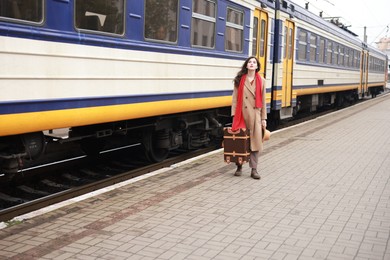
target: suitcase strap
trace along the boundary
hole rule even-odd
[[[238,156],[249,156],[250,155],[249,151],[248,153],[238,153],[234,152],[230,153],[228,152],[224,152],[224,155],[232,155],[233,157]]]
[[[248,139],[249,139],[249,136],[224,136],[224,139],[234,139],[232,140],[239,139],[245,139],[243,140]]]

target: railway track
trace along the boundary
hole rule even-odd
[[[147,163],[140,161],[134,163],[121,159],[105,159],[105,162],[91,167],[86,167],[92,162],[83,158],[79,161],[75,163],[74,161],[52,168],[45,173],[40,173],[43,174],[38,181],[17,184],[6,190],[2,189],[0,196],[3,206],[0,210],[0,221],[5,222],[10,220],[17,216],[24,214],[97,190],[157,170],[211,151],[216,147],[211,147],[174,155],[162,162],[149,165]],[[52,180],[54,174],[50,174],[51,178],[44,176],[55,171],[57,180]],[[30,176],[35,176],[38,174],[33,172]]]

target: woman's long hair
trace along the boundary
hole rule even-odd
[[[243,75],[248,73],[247,65],[250,59],[254,58],[255,59],[257,63],[257,67],[256,71],[257,73],[260,69],[260,65],[261,67],[259,60],[254,56],[249,56],[245,61],[240,70],[237,74],[233,81],[234,81],[234,86],[239,86],[241,78]]]

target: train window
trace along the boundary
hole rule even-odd
[[[357,51],[355,50],[351,50],[351,52],[350,56],[352,61],[351,62],[351,68],[352,68],[356,67],[356,63]]]
[[[267,31],[266,24],[266,20],[262,19],[261,21],[260,36],[260,48],[259,53],[260,51],[260,57],[264,57],[265,56],[266,44],[266,29]]]
[[[340,45],[339,52],[339,60],[338,65],[343,66],[344,66],[344,58],[345,52],[344,54],[345,49],[344,51],[344,46]]]
[[[94,31],[118,34],[120,35],[124,33],[124,0],[76,0],[75,3],[75,27],[78,29],[84,29]]]
[[[298,47],[298,60],[306,61],[307,59],[307,32],[300,29],[298,39],[299,40]]]
[[[352,49],[350,49],[349,54],[348,66],[351,68],[353,68],[354,50]]]
[[[381,70],[379,68],[379,59],[375,58],[375,70],[377,71]]]
[[[291,59],[292,57],[292,49],[293,33],[292,29],[285,26],[284,29],[285,33],[284,38],[285,36],[284,51],[284,60],[287,56],[287,59]]]
[[[226,30],[225,33],[225,49],[231,51],[242,52],[243,48],[243,28],[244,30],[243,23],[244,16],[243,12],[229,8],[227,8]]]
[[[379,73],[381,70],[381,62],[378,58],[377,60],[376,64],[377,70]]]
[[[288,34],[288,30],[287,26],[284,26],[284,45],[283,58],[284,60],[287,56],[288,46],[287,47],[288,41],[288,37],[287,32]]]
[[[191,42],[193,46],[198,46],[203,47],[214,48],[215,44],[215,35],[216,13],[216,4],[215,0],[192,0],[192,8],[193,12],[192,16],[191,33]]]
[[[319,52],[319,63],[325,63],[325,39],[321,38],[320,37]]]
[[[178,13],[178,0],[168,0],[164,1],[154,0],[145,0],[145,27],[144,34],[146,39],[158,40],[162,41],[173,42],[177,42],[177,35]]]
[[[256,56],[257,50],[258,29],[258,18],[256,17],[254,17],[253,26],[253,30],[252,47],[252,56]]]
[[[43,20],[43,0],[28,0],[30,1],[22,0],[0,0],[0,16],[3,17],[8,18],[37,23],[41,23]]]
[[[359,50],[357,53],[357,57],[356,68],[360,68],[361,57],[361,53]]]
[[[331,41],[328,41],[327,44],[327,51],[326,49],[327,53],[326,62],[328,64],[332,64],[333,44]]]
[[[350,59],[351,51],[347,46],[345,49],[345,57],[344,55],[345,59],[345,65],[346,67],[350,67]]]
[[[288,59],[290,59],[291,61],[292,57],[293,53],[292,54],[293,50],[292,51],[293,45],[292,47],[293,43],[293,30],[294,29],[290,28],[289,29],[288,38],[289,36],[288,45]]]
[[[372,57],[369,57],[369,66],[368,66],[370,71],[371,69],[372,71],[372,64],[373,66],[372,61]]]
[[[265,57],[266,53],[266,36],[267,32],[266,24],[267,24],[266,20],[262,19],[261,18],[260,25],[260,30],[259,29],[259,18],[255,16],[254,19],[253,24],[253,28],[252,49],[252,55],[255,56],[257,55],[257,51],[259,52],[258,53],[259,57]],[[259,50],[257,50],[257,47],[258,46],[259,46]],[[258,34],[259,30],[260,32],[260,36]]]
[[[339,55],[339,46],[336,42],[334,45],[334,52],[333,65],[338,65]]]
[[[311,62],[315,62],[316,61],[317,47],[317,36],[313,34],[311,34],[310,37],[310,60]]]

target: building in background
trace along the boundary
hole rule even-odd
[[[382,51],[386,53],[388,57],[388,67],[389,65],[388,70],[388,82],[390,82],[390,59],[389,61],[390,53],[390,38],[386,37],[385,38],[381,38],[379,42],[377,42],[377,48]]]

